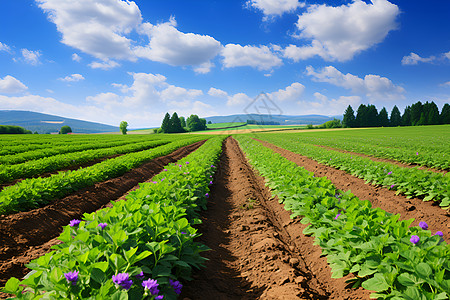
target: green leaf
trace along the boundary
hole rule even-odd
[[[389,287],[389,286],[384,277],[381,273],[376,273],[373,278],[367,280],[362,283],[362,287],[368,290],[379,292],[386,291]]]
[[[106,277],[106,274],[102,270],[97,268],[93,268],[91,271],[90,276],[93,280],[100,284],[102,284],[108,280]]]
[[[16,294],[19,288],[19,286],[20,280],[14,277],[11,277],[7,282],[2,290],[2,292],[14,294]]]
[[[420,263],[416,266],[416,270],[421,277],[424,278],[429,278],[429,277],[432,273],[432,269],[427,263],[423,262],[421,263]]]
[[[417,283],[416,282],[411,274],[407,273],[401,273],[397,278],[398,282],[404,286],[413,286]]]

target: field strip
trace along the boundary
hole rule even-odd
[[[346,289],[345,279],[331,279],[331,273],[325,258],[321,257],[321,249],[313,245],[314,239],[303,235],[302,231],[305,226],[290,219],[290,215],[265,186],[263,178],[255,174],[235,140],[228,137],[225,144],[215,182],[211,189],[207,210],[203,214],[203,224],[198,227],[202,235],[198,240],[212,249],[203,255],[209,259],[205,264],[206,268],[193,273],[193,281],[185,284],[181,298],[200,299],[343,299],[368,299],[369,292],[363,290]]]
[[[395,214],[399,213],[404,220],[414,218],[415,220],[411,226],[418,226],[420,221],[426,221],[429,226],[430,230],[443,232],[445,241],[450,241],[450,212],[442,209],[433,202],[425,202],[421,199],[417,198],[412,198],[408,199],[403,196],[395,194],[395,191],[367,184],[364,180],[353,176],[344,171],[320,164],[316,161],[309,158],[292,152],[276,146],[267,142],[255,139],[266,147],[271,149],[284,157],[318,176],[322,177],[326,176],[337,188],[345,191],[350,189],[352,193],[360,199],[368,200],[372,203],[373,207],[378,207],[388,212]]]
[[[398,166],[406,168],[412,168],[417,167],[419,168],[417,169],[430,171],[438,173],[446,174],[449,170],[441,170],[415,164],[406,164],[392,159],[382,158],[355,152],[344,150],[339,148],[335,148],[327,146],[319,145],[314,145],[314,146],[322,148],[329,150],[356,155],[362,157],[368,158],[374,161],[381,162],[385,162],[397,165]]]
[[[81,190],[41,208],[6,216],[0,218],[0,238],[2,242],[0,246],[0,286],[4,285],[7,280],[12,276],[21,278],[29,271],[23,265],[48,252],[51,246],[57,243],[56,237],[61,233],[62,227],[68,224],[70,220],[79,218],[85,213],[89,213],[97,210],[111,201],[120,198],[131,190],[135,189],[137,184],[146,181],[163,170],[164,165],[175,162],[199,148],[206,141],[201,141],[178,149],[168,155],[156,158],[130,171],[119,177],[98,183],[91,187]]]

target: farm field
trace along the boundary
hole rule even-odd
[[[68,175],[93,167],[93,171],[72,176],[77,179],[89,177],[99,169],[114,169],[114,176],[97,178],[96,182],[76,190],[67,190],[63,184],[52,189],[67,192],[54,194],[47,200],[34,199],[36,192],[18,198],[12,209],[0,217],[0,240],[5,241],[0,250],[0,286],[6,285],[5,291],[21,294],[23,287],[12,276],[19,278],[31,271],[23,265],[37,258],[29,267],[37,271],[21,282],[42,293],[63,299],[76,294],[88,297],[138,299],[144,292],[139,274],[158,280],[160,293],[166,299],[369,299],[371,294],[381,299],[448,299],[450,292],[450,229],[448,167],[444,160],[449,154],[450,125],[420,127],[330,131],[259,133],[228,136],[224,135],[135,135],[130,139],[136,144],[151,142],[160,144],[74,170],[61,172]],[[112,276],[126,272],[133,283],[129,289],[114,285]],[[94,144],[113,145],[125,141],[128,136],[103,136]],[[64,274],[77,270],[77,280],[69,281]],[[50,178],[55,175],[22,180],[18,184]],[[129,156],[131,163],[116,164],[116,159]],[[40,189],[42,185],[32,182],[24,190]],[[0,198],[3,205],[14,197],[12,193]],[[90,144],[85,136],[79,136],[81,146]],[[175,281],[184,285],[179,296]],[[58,142],[49,138],[43,145]],[[24,299],[31,299],[31,293],[25,293]],[[5,143],[13,144],[12,138],[6,138]],[[10,189],[14,186],[3,188],[0,195]],[[48,254],[52,247],[56,252]]]

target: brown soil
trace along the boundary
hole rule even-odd
[[[161,171],[167,164],[178,161],[201,146],[206,141],[201,141],[181,148],[168,155],[154,159],[128,172],[122,176],[99,183],[91,187],[81,190],[62,199],[56,200],[47,206],[29,211],[0,217],[0,287],[12,276],[20,278],[30,271],[23,265],[49,251],[51,246],[57,243],[56,237],[61,233],[62,227],[68,224],[70,220],[82,217],[83,213],[90,213],[112,201],[120,198],[129,191],[138,187],[138,183],[145,182]]]
[[[445,174],[449,171],[447,170],[442,170],[419,165],[415,164],[408,164],[402,163],[398,161],[390,159],[380,158],[355,152],[348,151],[336,148],[320,145],[313,145],[315,146],[330,150],[339,152],[343,153],[347,153],[362,157],[368,158],[374,161],[381,162],[385,162],[397,165],[401,167],[410,168],[417,167],[422,170],[427,170],[433,172]]]
[[[210,260],[205,263],[206,267],[193,274],[194,281],[185,284],[181,299],[345,299],[369,299],[369,292],[361,289],[347,289],[345,279],[331,279],[331,271],[318,246],[313,245],[313,238],[304,236],[301,232],[306,226],[290,219],[290,213],[283,208],[276,198],[271,197],[270,192],[265,186],[263,178],[254,173],[235,140],[229,137],[225,142],[218,173],[211,191],[207,210],[203,215],[203,224],[198,228],[202,235],[198,240],[212,249],[203,255]]]
[[[404,196],[395,194],[395,191],[378,186],[366,184],[364,180],[348,174],[344,171],[323,165],[313,160],[263,141],[257,140],[265,146],[273,150],[293,162],[318,176],[325,176],[339,189],[345,191],[349,190],[361,200],[368,200],[372,203],[373,207],[378,207],[388,212],[401,215],[401,219],[415,219],[411,226],[418,226],[420,221],[425,221],[428,225],[430,230],[434,233],[437,231],[442,231],[444,235],[444,239],[448,242],[450,241],[450,212],[439,207],[437,203],[432,201],[426,202],[418,198],[413,198],[409,199]]]

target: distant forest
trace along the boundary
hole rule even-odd
[[[441,113],[434,102],[427,102],[423,104],[419,100],[418,102],[406,107],[402,115],[397,106],[394,106],[389,117],[387,110],[383,107],[379,113],[374,105],[367,105],[361,104],[358,108],[355,115],[353,108],[349,105],[344,113],[342,123],[343,127],[381,127],[412,126],[427,125],[450,124],[450,106],[447,102],[443,107]]]

